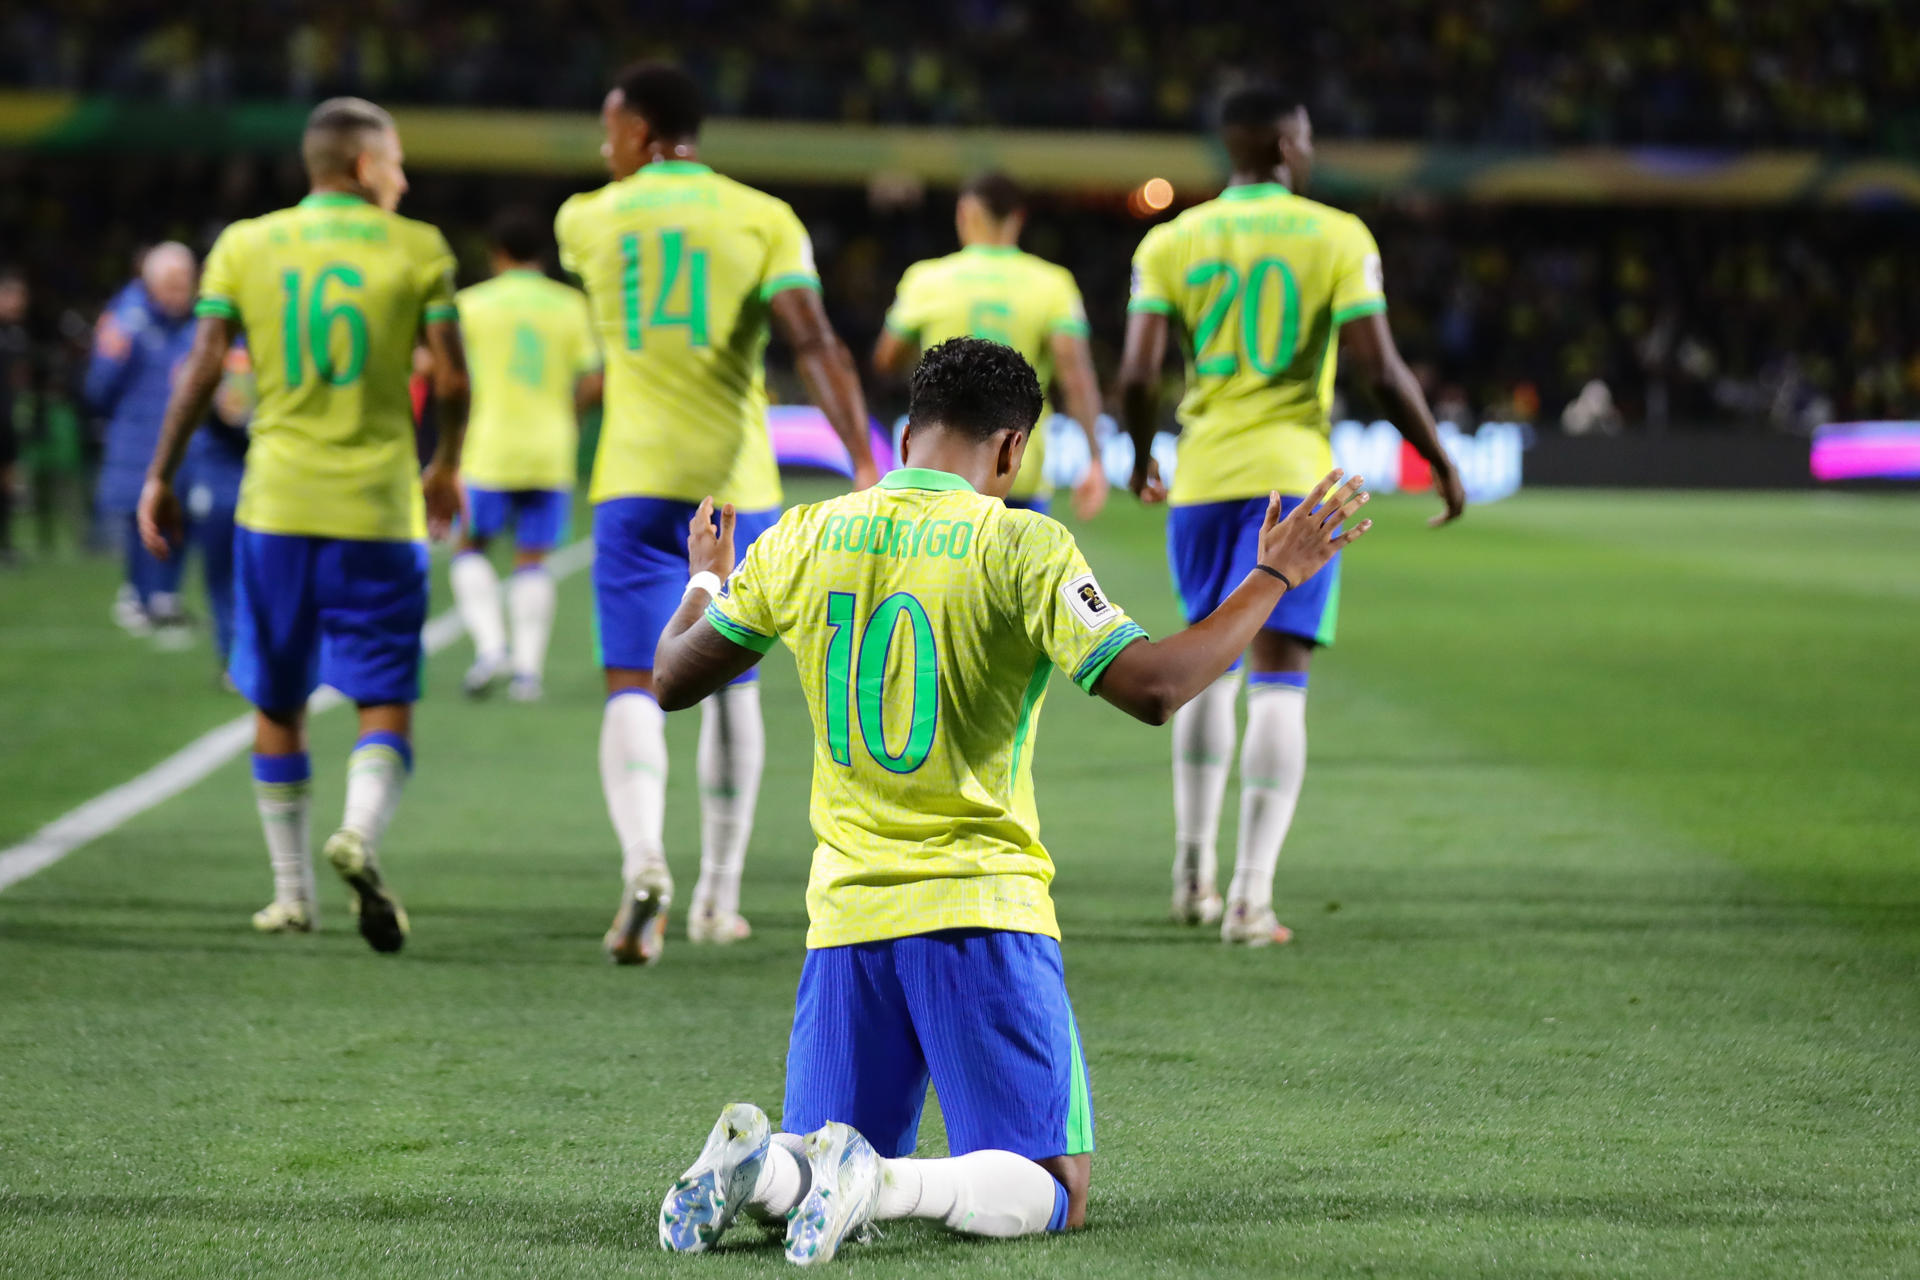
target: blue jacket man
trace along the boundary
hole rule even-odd
[[[191,347],[195,325],[191,312],[197,275],[194,256],[184,245],[170,242],[151,248],[142,261],[141,276],[110,299],[99,320],[83,390],[90,408],[106,420],[105,445],[96,496],[97,509],[124,544],[128,572],[114,616],[122,625],[138,633],[161,627],[170,636],[183,634],[178,596],[181,568],[179,555],[160,562],[142,547],[133,519],[146,471],[154,451],[176,367]]]

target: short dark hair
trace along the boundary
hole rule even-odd
[[[1262,127],[1271,126],[1303,105],[1297,96],[1290,94],[1271,82],[1256,82],[1235,87],[1222,98],[1220,106],[1220,122],[1223,127]]]
[[[547,240],[547,224],[526,206],[514,206],[502,210],[491,220],[488,232],[489,243],[504,256],[516,262],[533,263],[541,259]]]
[[[1037,375],[1025,358],[1009,346],[983,339],[959,336],[928,349],[912,375],[908,416],[910,424],[941,427],[985,442],[1002,430],[1030,431],[1038,420],[1043,398]]]
[[[386,111],[370,101],[354,97],[337,97],[321,102],[308,116],[302,139],[302,157],[310,178],[317,180],[351,175],[356,161],[366,149],[372,135],[394,129],[393,119]]]
[[[621,92],[625,108],[645,121],[653,133],[666,140],[691,139],[697,137],[703,118],[702,96],[698,84],[687,71],[670,63],[651,61],[633,64],[620,73],[615,85]]]
[[[1015,179],[1001,171],[988,171],[970,178],[961,189],[961,196],[973,196],[981,201],[993,218],[1002,221],[1026,208],[1026,192]]]

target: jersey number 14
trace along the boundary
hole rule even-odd
[[[709,347],[708,256],[705,250],[686,250],[683,230],[667,229],[658,233],[660,271],[650,310],[642,311],[642,242],[639,233],[628,233],[620,237],[622,317],[626,350],[637,351],[644,346],[644,329],[685,328],[689,345],[696,348]],[[686,277],[685,304],[680,310],[672,310],[671,301],[683,273]]]

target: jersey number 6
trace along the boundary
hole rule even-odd
[[[914,773],[930,755],[937,727],[939,695],[937,662],[931,622],[922,604],[909,593],[896,593],[883,600],[872,612],[856,644],[854,621],[856,598],[852,593],[834,592],[829,594],[827,624],[832,633],[826,656],[825,712],[830,753],[836,764],[852,765],[851,726],[857,721],[867,755],[889,772]],[[885,707],[900,700],[886,691],[886,671],[894,635],[904,617],[909,629],[913,652],[910,696],[911,722],[907,741],[897,754],[888,750],[884,724]]]

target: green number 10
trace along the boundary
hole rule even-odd
[[[872,613],[856,646],[854,621],[855,595],[838,591],[829,595],[827,624],[832,633],[826,654],[827,678],[825,709],[830,754],[837,764],[852,765],[851,727],[857,721],[863,746],[870,757],[891,773],[913,773],[925,762],[932,749],[938,718],[938,671],[931,622],[922,604],[910,594],[896,593],[883,600]],[[913,647],[910,733],[899,753],[888,750],[883,721],[888,698],[885,687],[886,669],[894,635],[903,617],[907,622]]]
[[[356,268],[336,263],[323,268],[314,278],[303,313],[301,302],[303,288],[299,271],[290,270],[283,272],[283,354],[287,387],[298,388],[305,382],[305,363],[310,357],[315,373],[330,386],[344,386],[358,380],[364,368],[368,349],[368,324],[363,310],[352,302],[326,305],[327,285],[337,281],[341,286],[358,289],[365,280]],[[344,365],[335,366],[332,355],[332,337],[336,325],[344,325],[348,336],[348,354]]]
[[[1286,262],[1276,258],[1262,258],[1253,263],[1243,280],[1236,266],[1220,260],[1198,263],[1186,274],[1187,285],[1201,288],[1224,276],[1225,282],[1194,328],[1195,374],[1204,377],[1229,377],[1239,372],[1243,356],[1256,372],[1269,378],[1289,366],[1298,352],[1300,300],[1297,282]],[[1269,274],[1278,277],[1279,330],[1271,347],[1263,348],[1260,340],[1263,314],[1267,299]],[[1226,349],[1211,355],[1205,354],[1226,325],[1230,311],[1238,304],[1240,312],[1237,344],[1229,338]]]

